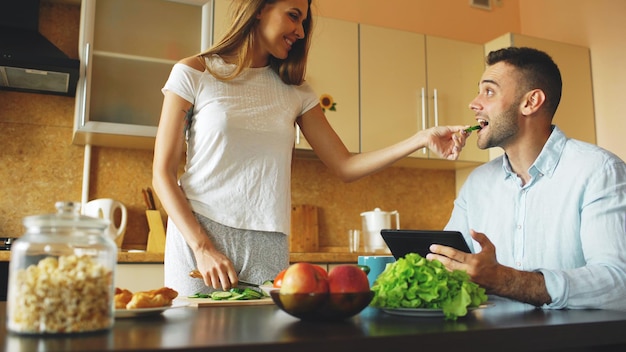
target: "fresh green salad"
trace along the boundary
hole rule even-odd
[[[442,263],[436,260],[428,260],[416,253],[411,253],[391,264],[387,265],[386,269],[379,275],[372,287],[375,295],[370,305],[374,307],[385,308],[418,308],[441,309],[447,319],[454,320],[458,317],[467,315],[467,307],[477,307],[488,300],[485,289],[470,281],[470,277],[465,271],[455,270],[451,272],[446,269]]]

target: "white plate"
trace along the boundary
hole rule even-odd
[[[124,309],[115,309],[115,318],[124,318],[141,317],[154,315],[158,315],[166,310],[174,308],[178,308],[187,306],[191,303],[183,301],[173,301],[172,305],[168,306],[151,308]]]
[[[417,317],[443,317],[445,316],[442,309],[413,308],[380,308],[385,312],[392,315],[406,316]],[[483,309],[488,307],[492,304],[488,303],[487,304],[483,304],[478,307],[473,307],[467,308],[468,312],[479,309]]]

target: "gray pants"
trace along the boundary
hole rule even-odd
[[[260,284],[266,280],[272,280],[283,269],[289,265],[289,245],[287,235],[277,232],[270,232],[236,229],[222,225],[196,213],[196,217],[217,249],[227,256],[232,262],[238,274],[240,280]],[[205,285],[203,280],[189,277],[189,272],[196,268],[196,261],[192,251],[171,219],[168,219],[164,260],[164,286],[177,290],[180,297],[201,293],[209,293],[215,290]]]

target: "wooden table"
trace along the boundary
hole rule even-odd
[[[161,350],[198,351],[250,351],[254,352],[305,351],[401,351],[407,346],[416,346],[410,350],[425,351],[531,351],[539,350],[572,351],[626,351],[626,312],[599,310],[540,310],[527,305],[491,297],[492,306],[472,312],[467,316],[454,321],[446,321],[442,318],[408,317],[394,316],[373,308],[367,308],[357,316],[343,322],[331,323],[302,322],[281,311],[274,305],[199,308],[185,307],[167,310],[161,315],[140,319],[117,319],[114,328],[107,332],[83,335],[53,337],[21,336],[7,333],[5,324],[6,302],[0,302],[0,345],[7,351],[157,351]]]

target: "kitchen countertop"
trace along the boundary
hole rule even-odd
[[[331,251],[325,252],[294,253],[290,253],[290,262],[331,263],[356,263],[359,255],[372,255],[372,253],[357,253],[343,252],[331,249]],[[118,253],[118,263],[163,263],[163,253],[141,252],[133,252],[123,251]],[[10,261],[10,251],[0,251],[0,261]]]
[[[0,320],[0,345],[7,351],[163,351],[253,351],[257,352],[306,351],[379,351],[404,350],[406,346],[415,346],[417,350],[440,351],[626,351],[626,312],[602,310],[540,310],[528,305],[490,296],[491,306],[471,312],[455,321],[447,321],[440,317],[407,317],[390,315],[378,309],[367,308],[358,315],[345,321],[331,323],[303,322],[281,311],[274,305],[199,308],[187,307],[170,309],[155,317],[118,319],[111,331],[84,335],[45,337],[16,335],[7,333],[5,319]],[[6,316],[6,302],[0,302],[0,316]]]

